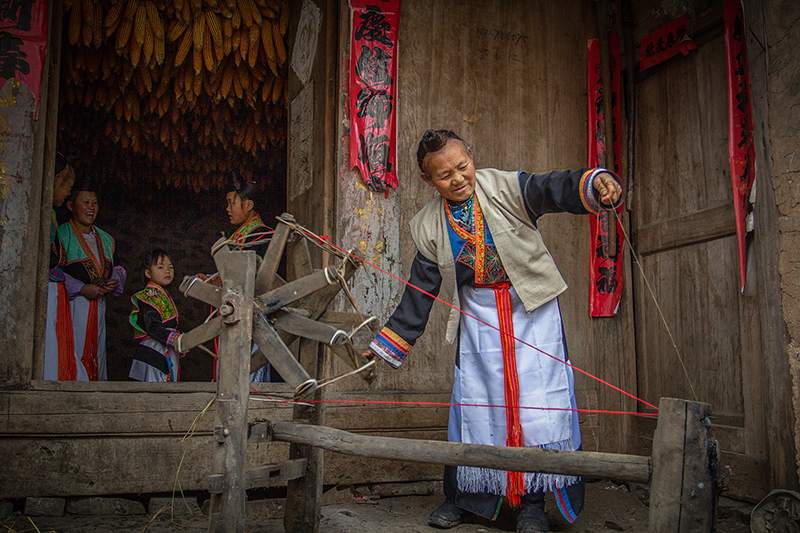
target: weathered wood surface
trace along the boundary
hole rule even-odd
[[[58,127],[59,85],[56,81],[58,75],[53,75],[51,80],[51,74],[60,72],[61,51],[63,26],[54,24],[51,30],[51,36],[48,40],[42,74],[40,112],[39,119],[44,136],[41,153],[35,153],[34,158],[43,155],[43,161],[41,187],[41,212],[39,218],[38,254],[36,264],[40,266],[37,270],[34,317],[33,356],[32,379],[40,379],[43,375],[47,305],[49,279],[50,235],[52,220],[50,214],[53,197],[55,161],[58,138]],[[55,3],[49,6],[50,21],[61,20],[64,9],[63,3]]]
[[[218,389],[215,404],[214,436],[217,442],[212,447],[212,466],[210,475],[220,475],[223,489],[220,493],[212,493],[209,517],[209,533],[238,533],[244,531],[247,479],[246,472],[247,412],[249,400],[250,355],[252,343],[253,315],[253,303],[256,269],[256,255],[254,251],[230,252],[223,250],[215,254],[214,259],[219,271],[223,289],[222,302],[232,308],[232,313],[222,317],[224,321],[219,342],[219,360],[217,378]]]
[[[256,277],[255,294],[260,295],[270,290],[284,252],[286,243],[292,232],[289,226],[279,221],[270,241],[269,245],[259,266]],[[294,220],[292,216],[285,213],[281,216],[290,220]]]
[[[716,475],[712,468],[712,460],[716,460],[716,443],[710,433],[711,405],[670,398],[662,398],[659,404],[659,414],[658,427],[654,436],[652,459],[653,474],[651,483],[649,517],[649,533],[711,533],[714,529],[716,506],[718,495]]]
[[[797,103],[797,91],[790,89],[795,83],[790,72],[795,72],[798,64],[798,28],[790,23],[800,17],[800,5],[789,0],[746,2],[744,6],[747,28],[747,45],[754,125],[753,143],[756,151],[756,184],[755,227],[752,254],[755,267],[747,273],[754,282],[747,296],[757,301],[757,311],[760,328],[760,352],[763,356],[743,363],[743,371],[749,376],[765,376],[764,391],[760,386],[760,380],[748,380],[744,387],[753,387],[752,396],[765,401],[748,403],[747,418],[763,420],[767,441],[767,453],[770,463],[770,488],[800,490],[797,467],[797,445],[800,439],[797,411],[800,377],[794,361],[797,353],[790,340],[800,338],[795,292],[797,285],[796,255],[800,242],[796,230],[800,221],[794,198],[800,165],[795,159],[797,144],[796,125],[800,119]],[[792,402],[785,400],[791,390]],[[791,65],[784,64],[782,60],[791,61]]]
[[[213,396],[213,392],[154,393],[72,392],[61,391],[0,392],[0,448],[9,460],[0,473],[0,486],[4,497],[93,495],[172,491],[184,448],[182,440],[197,416]],[[447,407],[404,407],[354,404],[330,404],[326,410],[326,424],[356,432],[424,439],[446,439]],[[439,465],[362,458],[326,453],[324,484],[341,484],[406,481],[437,478],[442,474]],[[215,414],[212,407],[198,422],[197,430],[187,443],[188,449],[180,469],[180,481],[184,490],[207,490]],[[270,442],[247,446],[247,465],[273,464],[287,459],[289,444]],[[248,409],[248,420],[292,420],[291,404],[251,400]],[[447,403],[450,395],[385,392],[382,400]],[[360,393],[333,393],[329,399],[355,401],[375,399],[373,395]],[[253,384],[260,390],[290,395],[289,387],[273,384]],[[62,472],[58,484],[39,472]],[[86,457],[104,457],[103,461],[86,461]],[[159,468],[143,468],[142,464],[158,464]]]
[[[291,443],[289,455],[290,460],[307,460],[307,467],[304,476],[288,482],[284,520],[284,526],[287,533],[315,533],[319,525],[323,483],[325,472],[325,457],[322,448],[309,446],[302,443]],[[302,364],[311,370],[319,380],[327,366],[327,350],[317,342],[301,338],[298,357]],[[326,413],[325,404],[315,403],[309,406],[295,405],[293,412],[293,421],[316,425],[326,425]],[[317,389],[313,395],[313,401],[318,402],[325,401],[325,389]]]
[[[245,487],[247,489],[265,487],[286,483],[288,481],[302,477],[305,473],[307,468],[307,461],[304,459],[289,460],[274,464],[269,464],[247,469]],[[220,474],[215,474],[209,477],[209,493],[219,494],[225,491],[224,476]]]
[[[559,474],[606,478],[645,483],[650,479],[649,457],[597,452],[570,452],[540,449],[535,447],[513,448],[434,441],[424,441],[360,435],[322,426],[315,426],[290,422],[276,422],[273,426],[273,438],[277,440],[304,444],[342,453],[389,459],[425,462],[441,464],[470,466],[527,472],[546,472]]]
[[[687,246],[736,234],[734,211],[732,203],[705,209],[677,218],[656,223],[638,228],[638,251],[642,256],[674,248]]]
[[[763,487],[760,480],[751,484],[739,473],[756,471],[763,466],[767,451],[767,429],[763,415],[766,393],[763,380],[753,378],[764,374],[764,355],[758,303],[767,294],[740,293],[738,286],[738,253],[732,218],[732,189],[728,157],[725,56],[723,36],[717,34],[686,57],[679,57],[657,68],[638,84],[637,171],[632,233],[642,254],[643,273],[653,290],[685,366],[685,373],[643,277],[634,267],[636,323],[638,395],[652,403],[665,396],[693,399],[712,404],[716,414],[727,419],[716,434],[724,457],[735,457],[739,468],[733,472],[729,495],[752,498],[756,487]],[[645,1],[634,4],[634,15],[642,22],[655,12],[656,2]],[[652,436],[638,421],[631,432],[631,443]],[[747,274],[755,282],[755,272]]]
[[[282,377],[293,389],[311,379],[309,374],[283,342],[274,328],[263,316],[257,316],[253,326],[253,340]]]

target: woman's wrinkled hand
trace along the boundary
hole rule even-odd
[[[616,205],[622,194],[622,187],[612,175],[608,172],[603,172],[594,177],[593,186],[601,202],[607,205]]]

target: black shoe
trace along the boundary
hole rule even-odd
[[[542,506],[535,504],[523,503],[517,517],[517,533],[545,533],[550,531],[546,515]]]
[[[449,529],[457,526],[467,521],[469,512],[458,507],[448,501],[446,501],[431,513],[428,519],[428,525],[434,527],[444,529]]]

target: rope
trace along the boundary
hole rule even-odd
[[[656,308],[677,356],[687,381],[694,397],[695,401],[699,401],[698,397],[681,354],[664,315],[653,290],[645,273],[638,256],[629,244],[629,249],[634,261],[638,268]],[[626,242],[630,243],[630,241],[624,227],[620,222],[619,226],[622,232]]]
[[[332,243],[327,239],[317,235],[303,227],[293,223],[293,229],[303,234],[314,242],[322,243],[354,258],[358,261],[367,265],[393,278],[443,304],[499,332],[503,335],[506,334],[497,327],[475,316],[460,309],[438,297],[426,291],[364,259],[359,257],[344,249]],[[658,411],[658,407],[592,374],[554,356],[520,339],[511,337],[517,342],[535,350],[567,366],[572,369],[617,391],[624,395]]]

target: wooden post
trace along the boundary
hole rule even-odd
[[[287,485],[287,495],[284,516],[284,528],[287,533],[317,533],[320,519],[324,466],[323,448],[304,444],[293,443],[290,447],[290,460],[307,459],[307,468],[304,476],[298,479],[289,481]],[[319,381],[326,366],[326,349],[317,342],[301,338],[299,357],[302,364],[307,368],[316,368],[314,374]],[[317,389],[314,394],[315,403],[309,407],[297,405],[294,408],[293,418],[318,426],[325,424],[323,407],[324,393],[323,389]]]
[[[717,497],[715,464],[717,452],[716,443],[710,432],[711,405],[704,403],[663,397],[660,402],[658,424],[654,437],[652,453],[653,473],[651,484],[649,533],[709,533],[713,531]]]
[[[254,289],[256,269],[256,255],[253,251],[232,252],[222,249],[214,257],[221,278],[223,290],[219,311],[223,322],[219,345],[219,358],[217,380],[218,387],[214,433],[217,443],[212,454],[212,475],[223,475],[222,493],[212,493],[209,522],[209,533],[239,533],[244,531],[245,523],[246,483],[247,410],[249,398],[249,381]]]

